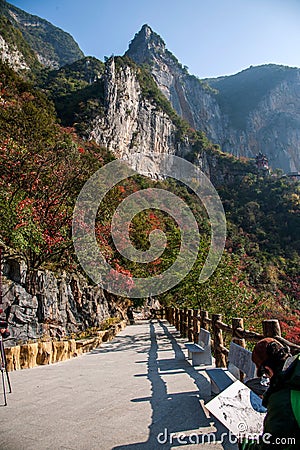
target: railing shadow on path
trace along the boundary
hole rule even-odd
[[[150,321],[150,336],[151,344],[148,356],[148,370],[147,377],[151,384],[152,395],[148,398],[131,399],[135,402],[144,402],[149,401],[152,409],[152,421],[149,427],[149,435],[147,441],[124,445],[115,446],[112,450],[169,450],[175,447],[199,444],[213,443],[218,442],[222,433],[226,433],[226,429],[216,420],[207,416],[201,404],[200,399],[206,401],[210,399],[210,382],[192,366],[188,362],[180,346],[166,325],[160,320]],[[167,388],[167,384],[162,377],[179,374],[186,373],[194,382],[196,390],[187,392],[169,394]],[[158,352],[170,350],[170,342],[175,356],[169,359],[158,359]],[[222,448],[231,450],[237,447],[225,441]],[[157,335],[160,340],[158,345]]]
[[[149,346],[149,333],[144,333],[137,336],[127,335],[122,336],[118,335],[112,341],[108,342],[104,342],[105,346],[102,346],[98,348],[91,350],[91,354],[108,353],[112,351],[117,352],[123,352],[127,350],[131,350],[140,353],[147,353]]]

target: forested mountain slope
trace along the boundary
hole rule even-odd
[[[14,46],[19,52],[23,53],[24,47],[22,43],[22,37],[36,56],[39,62],[44,66],[55,68],[61,67],[63,65],[74,62],[84,56],[78,45],[74,40],[70,34],[53,25],[49,22],[37,16],[32,15],[8,3],[4,0],[0,0],[0,13],[2,21],[6,18],[6,23],[14,27],[20,34],[17,40],[13,40],[7,35],[3,36],[3,27],[0,33],[5,42],[0,43],[2,48],[7,46],[13,50]]]
[[[299,269],[300,194],[299,183],[275,171],[269,174],[258,170],[253,161],[244,157],[236,157],[223,151],[216,139],[226,120],[231,121],[242,136],[246,123],[235,113],[237,106],[234,92],[244,95],[246,91],[236,88],[246,78],[249,87],[259,76],[263,82],[250,103],[244,105],[244,117],[250,117],[256,107],[266,100],[265,93],[284,85],[289,96],[292,84],[295,90],[294,103],[286,113],[292,116],[297,108],[297,71],[271,67],[250,69],[236,77],[238,84],[231,77],[208,82],[212,87],[190,75],[166,49],[161,38],[146,26],[132,43],[126,56],[109,58],[103,63],[95,58],[84,57],[56,69],[42,67],[26,37],[5,19],[3,25],[16,46],[15,54],[35,71],[32,82],[25,81],[23,68],[15,67],[22,75],[18,74],[5,64],[1,64],[0,154],[2,173],[0,184],[0,204],[1,240],[7,251],[25,260],[30,272],[43,267],[55,270],[81,271],[72,244],[71,226],[73,211],[77,196],[85,182],[96,170],[115,158],[122,157],[134,167],[137,163],[136,154],[141,152],[147,155],[148,161],[139,171],[139,175],[116,185],[107,195],[99,208],[95,230],[99,245],[112,267],[130,277],[149,277],[163,272],[176,260],[180,243],[180,230],[173,219],[161,211],[150,208],[135,216],[130,230],[132,242],[140,251],[149,249],[149,235],[156,228],[162,229],[167,237],[167,246],[161,257],[147,264],[141,264],[128,260],[117,252],[111,234],[111,220],[115,209],[129,194],[152,187],[171,190],[189,206],[197,220],[200,236],[199,254],[194,268],[180,284],[159,297],[162,303],[206,308],[214,312],[222,312],[225,317],[248,316],[248,326],[256,326],[262,317],[279,317],[287,337],[299,340],[300,328],[298,318],[300,306]],[[223,203],[226,214],[228,234],[223,257],[217,269],[206,283],[198,284],[198,278],[209,249],[211,225],[204,207],[193,192],[172,179],[153,180],[158,172],[163,154],[179,155],[202,169],[212,181]],[[240,155],[240,146],[232,142],[231,153]],[[145,59],[137,59],[142,47]],[[277,74],[271,84],[269,73]],[[165,64],[163,79],[161,61]],[[25,79],[30,70],[25,68]],[[205,132],[216,142],[211,142]],[[13,47],[7,47],[9,55]],[[188,102],[193,97],[194,104]]]

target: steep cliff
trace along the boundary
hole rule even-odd
[[[300,170],[300,153],[299,149],[300,135],[300,69],[274,65],[266,65],[257,67],[252,67],[236,75],[208,81],[210,85],[218,90],[217,98],[226,121],[226,126],[224,134],[226,141],[220,142],[224,150],[234,152],[234,148],[241,154],[250,157],[261,151],[267,154],[273,167],[280,167],[286,172]]]
[[[164,41],[145,24],[130,44],[126,55],[133,59],[137,64],[144,65],[153,75],[161,91],[165,95],[179,115],[188,121],[193,128],[204,131],[213,142],[219,144],[224,151],[240,156],[254,157],[259,151],[266,154],[272,167],[282,169],[287,172],[300,170],[300,135],[299,131],[300,117],[300,70],[287,67],[272,65],[257,67],[252,67],[236,75],[217,79],[201,80],[190,74],[167,49]]]
[[[29,280],[21,278],[22,269],[5,267],[5,313],[14,331],[13,339],[33,338],[46,332],[54,336],[96,324],[108,313],[113,315],[115,306],[105,296],[100,288],[94,288],[78,274],[68,273],[62,269],[76,270],[76,260],[71,248],[71,217],[78,193],[86,181],[97,170],[111,160],[111,154],[95,144],[92,140],[108,147],[117,156],[126,157],[140,173],[153,176],[159,173],[162,153],[176,154],[198,164],[209,177],[218,190],[227,215],[228,227],[227,247],[219,269],[195,298],[198,276],[196,267],[172,292],[166,293],[165,300],[186,299],[196,308],[201,304],[224,306],[225,314],[235,314],[243,309],[247,314],[260,313],[256,306],[261,305],[265,308],[265,298],[273,306],[275,299],[279,298],[288,305],[298,305],[299,241],[299,197],[298,186],[288,182],[286,178],[256,176],[254,164],[221,152],[216,145],[211,144],[202,132],[196,131],[178,116],[147,70],[137,65],[128,57],[114,57],[106,61],[105,67],[95,59],[87,58],[47,75],[45,87],[55,100],[60,99],[62,108],[77,106],[64,124],[73,127],[59,130],[53,106],[46,96],[2,64],[1,69],[4,86],[1,92],[1,100],[5,108],[0,109],[0,122],[3,139],[0,156],[3,169],[1,188],[1,240],[26,261],[31,269]],[[201,237],[199,265],[207,250],[210,238],[210,225],[197,199],[181,186],[166,182],[156,183],[139,177],[112,190],[99,208],[95,234],[111,262],[127,272],[127,261],[115,249],[111,234],[111,216],[117,203],[133,193],[151,186],[175,189],[178,196],[186,201],[198,220]],[[165,225],[159,211],[154,214],[145,211],[145,227],[140,217],[132,229],[137,249],[148,250],[149,233],[158,226],[170,231],[169,247],[162,257],[160,267],[155,262],[147,274],[157,273],[177,257],[177,229],[174,222]],[[141,276],[141,268],[132,263],[128,269],[130,274]],[[221,115],[231,116],[211,93]],[[138,166],[137,151],[148,155],[142,166]],[[88,138],[85,142],[75,134],[75,128]],[[264,97],[257,97],[257,106]],[[50,266],[56,274],[48,270]]]
[[[131,154],[142,153],[149,155],[149,167],[138,168],[141,173],[152,176],[158,172],[159,156],[164,153],[178,154],[179,152],[186,153],[190,152],[189,143],[180,143],[176,136],[177,129],[167,113],[160,109],[156,103],[143,95],[138,75],[139,69],[133,65],[127,64],[120,58],[112,58],[106,64],[106,69],[103,79],[104,87],[103,110],[91,121],[88,131],[88,136],[99,144],[104,145],[118,157],[122,157],[131,161],[132,166],[135,167],[135,162]]]

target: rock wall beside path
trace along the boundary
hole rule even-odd
[[[38,270],[30,273],[30,282],[28,282],[28,272],[25,264],[12,257],[6,257],[3,264],[2,297],[3,303],[0,307],[3,311],[1,319],[7,320],[11,338],[6,341],[6,346],[10,346],[47,337],[57,339],[62,339],[66,336],[83,331],[90,328],[99,328],[102,322],[109,317],[117,317],[124,319],[124,308],[111,297],[99,286],[90,285],[81,274],[61,272],[56,274],[48,270]]]

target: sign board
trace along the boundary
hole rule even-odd
[[[229,363],[232,363],[236,367],[246,374],[247,378],[254,378],[256,371],[256,367],[251,358],[252,354],[250,351],[231,341],[229,354],[228,359]]]

